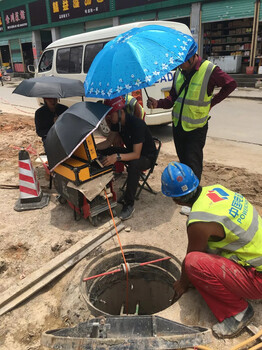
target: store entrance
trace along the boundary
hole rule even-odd
[[[25,68],[25,71],[28,72],[28,68],[27,70],[28,65],[33,65],[34,63],[32,47],[32,43],[24,43],[22,44],[23,60]]]
[[[44,30],[40,31],[41,40],[42,50],[44,50],[48,45],[52,43],[52,38],[51,31],[49,30]]]
[[[11,61],[9,47],[10,46],[6,45],[4,46],[0,46],[2,60],[1,64],[4,66],[9,66]]]
[[[252,35],[253,27],[253,18],[244,18],[246,19],[237,20],[223,21],[204,24],[204,34],[203,57],[219,65],[221,69],[228,73],[246,73],[246,69],[249,65],[251,52]],[[261,40],[259,45],[257,45],[256,56],[261,55]],[[258,36],[261,38],[261,25],[260,28],[260,32]]]

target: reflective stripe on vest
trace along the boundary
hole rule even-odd
[[[190,81],[186,97],[184,100],[185,90],[185,88],[175,102],[173,108],[172,114],[174,125],[177,126],[181,110],[182,107],[183,107],[181,118],[181,122],[182,126],[185,131],[190,131],[204,126],[207,122],[209,118],[208,112],[209,113],[212,96],[208,96],[207,91],[208,82],[213,70],[216,67],[213,63],[206,60],[201,65],[198,71],[196,71]],[[184,75],[177,69],[174,80],[174,84],[177,95],[185,79]],[[185,103],[182,105],[183,98]]]
[[[135,98],[130,95],[126,95],[125,100],[126,104],[125,108],[127,113],[131,115],[134,115],[135,111],[135,106],[137,102],[138,102],[136,98]],[[142,106],[139,103],[139,106],[141,110],[141,118],[143,118],[144,114],[144,110]]]
[[[225,234],[225,238],[217,242],[210,239],[208,243],[209,252],[223,256],[232,260],[244,266],[254,266],[258,271],[262,271],[262,221],[255,208],[241,195],[233,192],[220,185],[202,187],[202,192],[193,206],[188,219],[187,225],[197,222],[216,222],[223,226]]]

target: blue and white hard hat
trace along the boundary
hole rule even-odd
[[[189,60],[197,51],[198,47],[197,43],[195,41],[194,39],[190,48],[184,61],[185,62]]]
[[[161,188],[162,192],[165,196],[172,197],[181,197],[187,195],[193,191],[197,188],[199,184],[199,180],[190,167],[182,163],[176,162],[170,162],[163,172],[161,178],[161,184],[162,184]]]

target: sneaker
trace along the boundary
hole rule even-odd
[[[218,338],[232,338],[234,337],[242,331],[244,327],[245,327],[249,324],[252,319],[254,315],[254,311],[251,305],[249,304],[247,308],[245,310],[234,316],[227,318],[223,321],[214,325],[212,328],[213,334]]]
[[[191,212],[191,208],[187,206],[182,206],[180,212],[180,213],[184,215],[189,216],[190,212]]]
[[[120,219],[122,220],[126,220],[130,218],[131,218],[135,210],[134,206],[130,205],[124,205],[122,210],[119,216]]]

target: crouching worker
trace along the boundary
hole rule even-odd
[[[246,299],[262,299],[262,220],[253,206],[240,194],[232,191],[218,184],[204,187],[200,187],[198,178],[189,167],[181,163],[171,162],[162,173],[162,194],[172,198],[176,204],[186,204],[192,208],[187,221],[187,228],[188,244],[186,256],[183,262],[180,280],[174,283],[175,296],[178,298],[187,291],[190,283],[199,291],[218,321],[212,328],[213,334],[219,338],[231,338],[237,335],[251,320],[254,314],[252,306],[248,303]]]
[[[121,161],[128,164],[128,171],[127,184],[123,199],[123,207],[119,217],[123,220],[129,219],[132,215],[134,211],[134,202],[139,180],[140,172],[149,168],[155,160],[156,154],[156,149],[154,141],[148,128],[144,121],[128,114],[124,111],[125,103],[124,98],[120,97],[118,99],[106,100],[105,104],[109,105],[112,109],[106,117],[108,119],[111,131],[106,140],[96,145],[98,152],[106,157],[103,160],[103,165],[108,166],[113,164],[118,161]],[[124,143],[124,147],[113,147],[114,142],[119,133]]]

